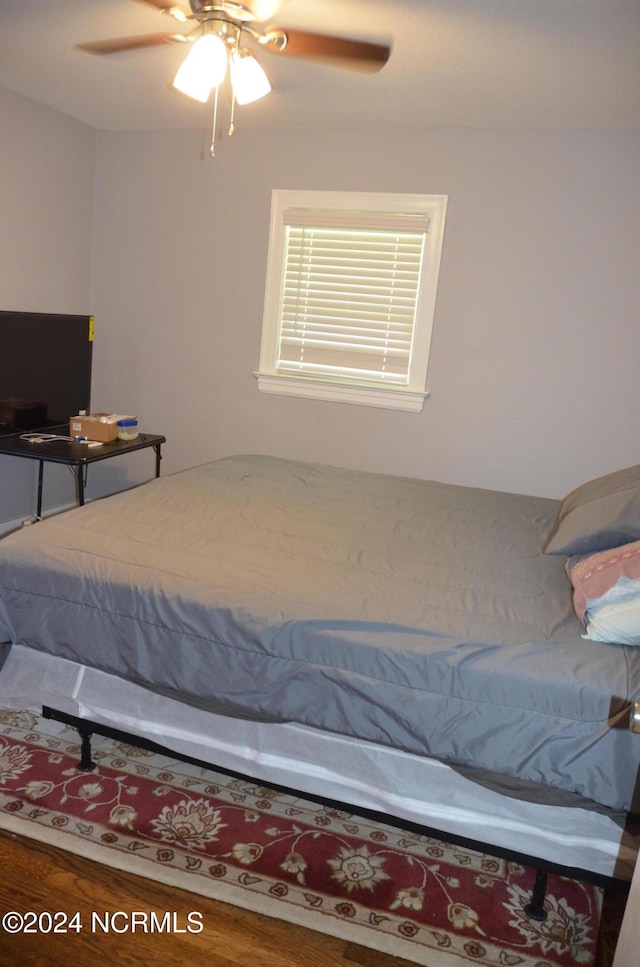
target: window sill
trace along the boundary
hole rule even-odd
[[[278,375],[259,372],[255,374],[260,392],[271,394],[291,396],[382,408],[395,409],[411,412],[421,412],[428,393],[413,391],[398,387],[387,387],[353,383],[340,383],[327,380]]]

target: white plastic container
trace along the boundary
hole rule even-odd
[[[139,432],[137,419],[133,418],[130,418],[117,421],[117,439],[127,442],[130,442],[138,438]]]

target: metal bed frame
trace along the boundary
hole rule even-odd
[[[526,853],[505,849],[473,839],[443,831],[427,825],[419,824],[384,813],[304,792],[304,797],[314,802],[334,808],[348,809],[356,815],[383,822],[420,835],[441,839],[446,838],[447,842],[473,849],[533,868],[535,875],[528,904],[523,908],[530,919],[541,922],[547,919],[545,903],[548,874],[553,873],[591,883],[604,889],[627,890],[629,884],[621,878],[607,876],[580,868],[557,864]],[[132,733],[55,709],[46,705],[41,709],[43,717],[75,728],[80,738],[80,757],[77,768],[88,773],[97,767],[92,758],[91,738],[95,734],[136,746],[205,768],[214,768],[224,774],[245,780],[253,777],[175,751],[153,741]],[[640,733],[640,700],[631,708],[630,727],[632,731]],[[300,790],[272,783],[271,787],[288,795],[300,795]],[[640,824],[640,815],[630,814],[627,821]]]

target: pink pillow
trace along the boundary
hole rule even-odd
[[[566,570],[574,589],[573,605],[576,613],[582,624],[587,625],[585,614],[587,607],[592,608],[600,603],[606,603],[608,593],[612,591],[621,579],[640,580],[640,540],[616,548],[583,555],[573,555],[566,560]]]

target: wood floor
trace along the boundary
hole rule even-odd
[[[0,927],[0,967],[152,967],[302,967],[411,967],[406,961],[266,917],[133,876],[0,830],[0,917],[10,911],[53,913],[60,910],[70,917],[78,910],[83,929],[65,934],[11,935]],[[91,934],[91,915],[93,911],[111,913],[155,912],[160,920],[165,911],[176,912],[175,925],[186,931],[188,914],[193,910],[202,914],[203,930],[199,933],[106,933]],[[117,928],[125,923],[125,916],[113,919]]]

